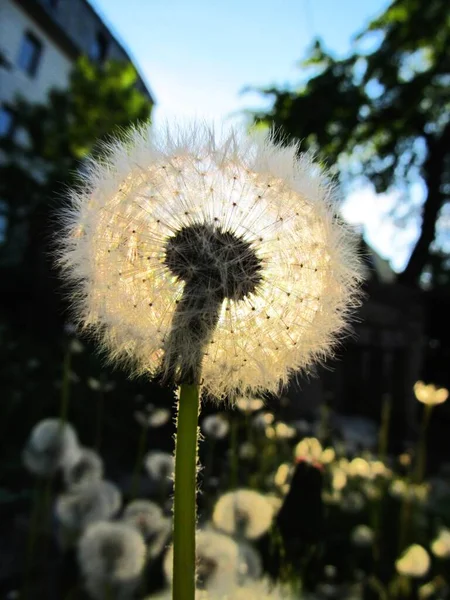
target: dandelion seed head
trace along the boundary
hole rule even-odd
[[[88,448],[80,448],[78,460],[65,466],[64,469],[64,480],[67,487],[73,490],[87,484],[101,480],[103,476],[103,461],[98,453]]]
[[[221,439],[225,438],[228,433],[229,429],[229,425],[228,421],[225,416],[221,414],[211,415],[205,417],[202,422],[201,427],[202,431],[206,437],[210,437],[214,439]]]
[[[401,575],[417,578],[423,577],[428,573],[431,563],[430,557],[428,553],[421,545],[413,544],[404,551],[400,558],[396,560],[395,565],[397,572]]]
[[[196,536],[196,584],[198,589],[202,589],[211,590],[224,593],[234,587],[237,583],[239,559],[239,548],[237,543],[227,535],[208,529],[197,531]],[[173,546],[171,546],[164,559],[163,569],[169,583],[172,581],[173,571]]]
[[[150,556],[154,557],[160,554],[170,534],[171,528],[171,524],[170,519],[164,517],[162,509],[155,503],[148,500],[143,499],[131,501],[125,508],[122,518],[124,522],[133,527],[141,534],[148,546]]]
[[[157,450],[155,450],[147,453],[144,459],[144,464],[148,474],[154,481],[167,484],[173,480],[174,466],[174,457],[169,453]]]
[[[73,283],[76,296],[75,313],[80,324],[96,333],[113,360],[123,359],[138,373],[173,375],[175,379],[198,368],[200,362],[204,386],[214,397],[279,390],[291,375],[328,356],[339,332],[344,329],[348,313],[357,303],[361,272],[353,237],[336,216],[331,185],[309,156],[298,154],[298,146],[278,147],[269,136],[241,136],[233,129],[220,134],[201,122],[188,127],[169,127],[162,131],[136,129],[108,147],[108,154],[103,160],[91,161],[83,186],[72,194],[72,203],[65,213],[66,231],[59,256],[66,277]]]
[[[213,515],[213,522],[216,528],[228,534],[236,536],[240,538],[257,539],[267,531],[271,526],[274,515],[274,508],[272,504],[264,495],[252,490],[242,489],[227,493],[220,497],[214,508]]]
[[[105,591],[108,585],[116,594],[116,590],[125,590],[130,593],[139,585],[139,577],[145,564],[146,548],[144,541],[138,532],[124,523],[99,522],[89,526],[81,537],[78,547],[78,561],[87,588],[94,598],[104,599]]]
[[[119,510],[122,503],[122,497],[118,488],[113,483],[102,480],[89,482],[75,490],[62,494],[57,497],[55,509],[57,517],[61,525],[71,530],[80,530],[93,523],[98,521],[102,521],[112,518]]]
[[[28,439],[22,455],[24,464],[29,471],[35,475],[46,476],[54,474],[58,469],[72,464],[77,461],[79,454],[78,438],[74,429],[70,424],[61,422],[59,419],[45,419],[36,424],[33,428]]]

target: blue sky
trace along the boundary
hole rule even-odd
[[[157,103],[153,118],[157,123],[171,117],[196,116],[239,121],[244,109],[262,107],[268,102],[255,93],[241,94],[246,86],[262,87],[273,84],[280,86],[294,84],[302,77],[297,63],[305,54],[315,36],[321,37],[327,48],[342,56],[351,48],[351,37],[388,6],[388,0],[129,0],[89,0],[130,53],[155,96]],[[362,224],[367,240],[399,270],[404,265],[417,232],[411,228],[400,235],[385,214],[395,199],[395,193],[377,198],[370,187],[363,187],[350,195],[343,209],[345,217],[352,222]]]

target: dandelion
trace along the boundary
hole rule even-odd
[[[78,560],[85,583],[87,589],[93,598],[101,600],[110,597],[130,597],[139,584],[140,576],[145,564],[146,549],[143,539],[136,530],[123,523],[100,522],[89,526],[79,541],[78,552]]]
[[[169,537],[171,529],[171,524],[170,519],[164,517],[162,509],[155,503],[148,500],[141,499],[132,501],[125,509],[122,518],[124,522],[133,527],[140,533],[148,546],[149,550],[149,555],[154,558],[161,553]]]
[[[216,528],[229,534],[234,535],[239,538],[256,539],[265,533],[271,526],[274,514],[274,509],[270,501],[268,501],[264,495],[252,490],[242,489],[227,493],[220,497],[214,508],[213,515],[213,522]]]
[[[267,427],[274,423],[275,418],[273,414],[268,412],[262,412],[255,416],[252,420],[252,427],[258,431],[266,434]]]
[[[97,521],[103,521],[111,518],[118,512],[121,506],[122,500],[121,494],[118,488],[112,483],[103,480],[88,483],[73,491],[58,496],[55,509],[57,518],[62,526],[67,529],[73,531],[78,531],[83,529],[88,525]]]
[[[362,478],[367,479],[371,478],[371,469],[369,464],[364,458],[356,457],[349,463],[348,468],[348,474],[352,477],[358,477]]]
[[[173,477],[174,463],[174,459],[172,455],[166,452],[156,450],[148,452],[144,460],[145,467],[148,474],[153,481],[162,486],[171,484]]]
[[[417,544],[413,544],[404,551],[400,558],[396,560],[395,565],[397,572],[401,575],[415,578],[419,578],[425,576],[429,570],[431,562],[428,552],[421,546]]]
[[[295,453],[295,457],[298,461],[302,460],[311,463],[317,463],[321,461],[323,450],[322,445],[317,438],[309,438],[307,437],[300,441],[295,448],[294,455]]]
[[[450,559],[450,529],[442,528],[439,533],[436,539],[432,542],[431,546],[431,550],[434,555],[439,558],[446,559]]]
[[[366,525],[358,525],[352,530],[351,535],[351,540],[354,545],[358,547],[367,547],[371,546],[374,540],[374,532],[371,528]]]
[[[257,449],[256,449],[255,445],[248,441],[246,441],[241,444],[239,448],[239,457],[243,459],[244,460],[250,460],[256,457],[257,453]]]
[[[73,427],[69,423],[64,423],[58,419],[45,419],[34,426],[31,432],[23,453],[23,460],[26,467],[31,473],[41,476],[48,476],[54,474],[58,469],[76,462],[79,456],[79,448],[77,436]]]
[[[237,583],[239,560],[239,548],[237,543],[227,535],[206,529],[196,532],[196,584],[198,589],[203,589],[212,590],[217,593],[224,593],[229,591],[235,587]],[[163,567],[167,580],[171,583],[173,574],[173,547],[171,547],[165,557]]]
[[[99,455],[93,450],[86,448],[80,448],[78,460],[65,466],[64,471],[64,480],[67,487],[72,490],[79,488],[81,486],[102,480],[103,474],[103,461]]]
[[[239,397],[234,401],[238,409],[245,414],[250,414],[256,412],[264,407],[264,403],[262,399],[258,398],[250,397]]]
[[[60,263],[68,280],[75,285],[75,315],[85,329],[95,331],[112,360],[123,360],[136,371],[181,384],[178,419],[175,501],[175,597],[193,598],[193,578],[187,592],[176,573],[192,571],[194,537],[196,441],[200,381],[212,397],[257,395],[263,391],[278,391],[294,372],[302,371],[329,355],[340,331],[345,330],[348,311],[357,304],[361,272],[353,238],[337,217],[333,203],[333,191],[320,168],[298,153],[298,145],[278,147],[271,136],[240,136],[233,129],[220,135],[202,122],[189,127],[152,131],[145,127],[133,130],[122,141],[110,144],[107,157],[90,163],[84,187],[72,194],[72,207],[66,211],[66,233],[61,244]],[[178,555],[178,543],[184,548]]]
[[[144,128],[132,131],[122,143],[111,144],[108,159],[91,164],[85,187],[72,195],[73,207],[66,212],[67,231],[60,257],[66,276],[78,285],[77,318],[87,328],[96,328],[113,359],[132,360],[137,371],[153,374],[161,372],[183,382],[201,369],[204,386],[218,398],[236,390],[279,390],[279,383],[286,383],[290,373],[305,369],[328,354],[337,332],[343,329],[348,308],[355,305],[361,272],[352,237],[335,215],[332,203],[333,191],[318,167],[306,156],[298,155],[298,146],[278,147],[268,138],[241,138],[232,130],[221,138],[209,127],[198,123],[192,128],[167,130],[161,136]]]
[[[339,467],[335,467],[332,471],[331,485],[334,490],[340,492],[346,487],[347,483],[347,476],[346,471]]]
[[[414,393],[417,400],[422,403],[426,405],[433,406],[444,403],[448,399],[449,393],[448,389],[444,388],[437,388],[434,384],[430,384],[426,385],[421,381],[417,381],[414,386]]]
[[[229,422],[224,416],[220,414],[210,415],[204,418],[201,426],[202,430],[206,437],[209,437],[216,440],[225,438],[228,433],[229,429]]]

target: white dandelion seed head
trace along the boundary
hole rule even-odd
[[[228,433],[229,429],[229,423],[226,417],[222,414],[216,414],[207,416],[202,420],[201,429],[204,435],[211,438],[216,439],[221,439],[225,438]]]
[[[339,467],[334,467],[332,470],[331,485],[334,490],[340,492],[346,487],[347,483],[347,475],[345,470]]]
[[[226,493],[218,499],[213,512],[213,523],[216,528],[228,534],[233,535],[239,538],[256,539],[262,535],[271,527],[274,514],[274,508],[272,504],[264,495],[252,490],[242,489]]]
[[[430,557],[428,553],[421,545],[413,544],[404,551],[400,558],[396,560],[395,565],[397,572],[401,575],[420,578],[424,576],[428,573],[431,563]]]
[[[229,590],[235,586],[237,582],[239,559],[239,548],[237,543],[233,539],[228,536],[210,529],[196,531],[196,584],[199,589],[213,590],[217,592],[224,592]],[[164,559],[163,567],[167,581],[171,583],[173,575],[173,546],[171,546]]]
[[[370,479],[372,476],[371,468],[368,462],[364,459],[360,457],[356,457],[348,464],[348,468],[347,473],[352,477],[359,477],[365,479]]]
[[[123,523],[117,522],[99,522],[89,526],[80,539],[78,547],[78,560],[86,587],[93,597],[101,599],[105,598],[105,591],[109,588],[116,597],[131,597],[131,593],[139,585],[139,578],[145,564],[146,546],[140,534],[133,528]]]
[[[73,464],[79,458],[79,447],[77,435],[73,427],[68,423],[64,423],[58,419],[45,419],[36,424],[33,428],[28,439],[22,456],[25,467],[32,473],[36,475],[45,476],[52,475],[59,469],[67,465]]]
[[[97,452],[88,448],[81,447],[80,450],[78,460],[72,464],[69,464],[64,467],[64,480],[67,487],[71,490],[75,490],[80,487],[101,480],[103,476],[104,467],[103,466],[103,460]]]
[[[160,554],[171,532],[171,520],[165,517],[161,508],[154,502],[144,499],[131,501],[125,508],[122,518],[124,522],[133,527],[141,534],[148,546],[150,556],[154,557]]]
[[[122,502],[122,496],[120,491],[113,483],[102,480],[100,481],[93,481],[82,486],[73,491],[62,494],[57,497],[55,509],[57,518],[61,525],[70,530],[80,530],[94,522],[107,520],[113,517],[120,509]]]
[[[186,127],[174,126],[158,131],[145,127],[130,131],[123,139],[109,145],[106,158],[89,163],[83,186],[72,194],[71,205],[64,214],[66,232],[59,249],[59,262],[68,281],[74,284],[76,320],[84,327],[96,332],[112,360],[124,360],[138,373],[176,375],[196,372],[201,362],[201,375],[205,388],[217,399],[229,394],[256,394],[266,390],[276,392],[292,373],[307,369],[330,354],[338,333],[345,329],[348,312],[357,304],[361,270],[354,237],[336,215],[333,187],[309,155],[298,155],[298,145],[280,147],[270,137],[240,135],[232,129],[219,133],[211,126],[198,122]]]
[[[275,418],[273,413],[267,412],[262,412],[255,415],[252,419],[252,427],[256,430],[261,433],[266,433],[267,427],[273,424]]]
[[[244,460],[250,460],[256,457],[257,453],[257,449],[255,445],[248,441],[244,441],[239,447],[239,457],[243,459]]]
[[[155,482],[163,484],[168,484],[173,481],[174,467],[174,459],[173,455],[163,451],[155,450],[147,453],[144,459],[144,464],[148,474]]]

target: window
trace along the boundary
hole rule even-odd
[[[24,70],[28,75],[32,76],[36,75],[42,52],[42,44],[31,32],[26,32],[22,40],[18,58],[18,66]]]
[[[98,33],[95,38],[91,46],[89,53],[90,58],[94,61],[101,63],[105,61],[107,53],[108,47],[108,41],[105,35],[101,33]]]
[[[7,138],[13,135],[16,123],[16,117],[14,112],[10,108],[3,104],[0,108],[0,137]]]

